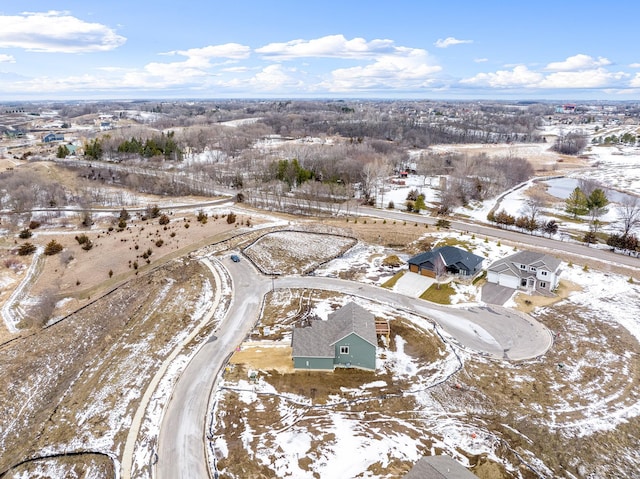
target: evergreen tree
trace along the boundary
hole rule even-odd
[[[426,205],[424,199],[424,195],[420,194],[416,199],[416,200],[413,207],[415,213],[419,213],[422,210],[426,209]]]
[[[60,145],[57,150],[56,157],[59,158],[64,158],[69,155],[70,152],[66,145]]]
[[[571,194],[565,201],[565,211],[573,216],[574,220],[578,216],[587,214],[589,211],[588,204],[588,200],[586,196],[579,187],[576,187]]]

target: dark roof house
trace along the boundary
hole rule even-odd
[[[364,369],[375,370],[376,348],[377,342],[375,318],[372,314],[354,303],[350,302],[338,310],[330,314],[326,321],[314,320],[308,327],[295,327],[292,336],[292,353],[295,369],[326,370],[332,370],[337,367],[354,367]]]
[[[476,475],[472,473],[449,456],[443,455],[438,456],[428,456],[422,457],[404,477],[404,479],[477,479]]]
[[[63,134],[55,133],[49,133],[43,137],[43,142],[47,143],[55,141],[62,141],[64,140],[64,136]]]
[[[451,246],[444,246],[415,256],[408,261],[410,271],[423,275],[435,277],[438,261],[442,262],[446,268],[447,272],[461,276],[473,276],[481,271],[484,258],[462,249]]]

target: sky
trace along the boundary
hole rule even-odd
[[[591,0],[520,1],[346,0],[301,1],[285,0],[186,0],[182,2],[161,0],[55,1],[32,0],[0,3],[0,101],[39,100],[251,98],[321,98],[555,100],[640,100],[640,30],[635,26],[640,18],[640,1],[622,0],[609,5]]]

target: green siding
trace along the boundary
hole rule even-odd
[[[347,336],[335,344],[335,358],[334,365],[341,367],[356,367],[375,370],[376,347],[363,339],[357,335],[352,333]],[[348,354],[340,354],[342,346],[346,346],[350,349]]]
[[[333,358],[323,358],[301,357],[294,357],[294,368],[297,369],[320,370],[333,370],[334,366],[333,362]]]

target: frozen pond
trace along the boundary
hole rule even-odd
[[[579,180],[575,178],[563,178],[555,178],[542,182],[548,186],[547,193],[551,194],[551,195],[564,200],[564,199],[568,198],[575,188],[579,186]],[[618,203],[622,201],[624,197],[629,197],[629,195],[604,187],[603,187],[610,201]]]

